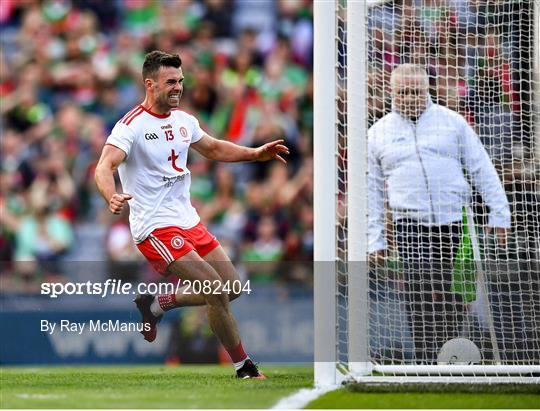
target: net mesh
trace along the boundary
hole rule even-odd
[[[337,169],[336,218],[337,224],[336,228],[337,240],[336,261],[337,283],[337,334],[337,357],[340,364],[345,366],[348,360],[347,353],[348,320],[347,303],[347,238],[347,185],[348,181],[347,174],[347,61],[346,36],[347,32],[346,17],[346,1],[338,1],[336,7],[336,49],[337,53],[336,76],[336,99],[337,114],[336,151],[337,155],[336,159]]]
[[[382,258],[369,258],[369,342],[371,361],[382,364],[433,364],[451,362],[520,365],[540,365],[540,165],[535,151],[540,144],[538,95],[540,87],[535,69],[540,67],[535,39],[535,7],[540,7],[539,1],[439,0],[395,0],[366,6],[367,40],[366,76],[368,124],[371,128],[368,146],[369,246],[372,251],[379,250]],[[339,364],[347,364],[348,327],[347,302],[348,227],[347,222],[347,138],[347,73],[347,40],[346,1],[336,1],[337,186],[337,347]],[[427,74],[425,88],[432,100],[422,95],[422,78],[413,67],[393,77],[394,96],[391,87],[391,72],[403,63],[422,66]],[[488,226],[504,226],[509,223],[506,233]]]

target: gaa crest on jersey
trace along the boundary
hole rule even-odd
[[[181,126],[179,130],[181,135],[183,138],[187,138],[188,134],[187,129],[183,126]]]
[[[171,246],[176,249],[180,249],[182,248],[184,244],[184,240],[183,238],[179,236],[176,236],[171,239]]]

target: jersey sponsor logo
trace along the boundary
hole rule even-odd
[[[171,154],[168,158],[168,161],[171,161],[173,169],[180,172],[184,172],[184,170],[176,164],[176,161],[179,157],[180,156],[176,154],[174,149],[172,149]]]
[[[187,137],[188,133],[186,128],[182,126],[179,130],[182,137],[185,138]]]
[[[172,129],[172,125],[170,124],[166,124],[168,125],[161,126],[161,129]]]
[[[155,140],[159,139],[159,136],[157,134],[153,133],[146,133],[145,135],[145,139],[148,140]]]
[[[188,174],[181,174],[183,175],[179,175],[172,177],[163,176],[162,179],[163,182],[165,182],[165,187],[169,188],[176,184],[176,183],[181,182],[186,178],[184,177]]]
[[[182,248],[184,244],[184,240],[183,238],[179,236],[176,236],[171,239],[171,246],[176,249],[180,249]]]

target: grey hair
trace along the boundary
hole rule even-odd
[[[390,79],[391,88],[394,89],[394,86],[397,79],[406,76],[417,76],[423,79],[427,88],[429,85],[429,80],[428,75],[424,67],[420,65],[406,63],[408,64],[403,64],[399,65],[392,71]]]

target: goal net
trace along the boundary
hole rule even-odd
[[[539,25],[540,0],[528,1],[498,0],[340,0],[315,2],[314,82],[315,86],[315,378],[317,384],[336,383],[345,378],[363,381],[437,382],[501,382],[540,383],[540,56]]]

